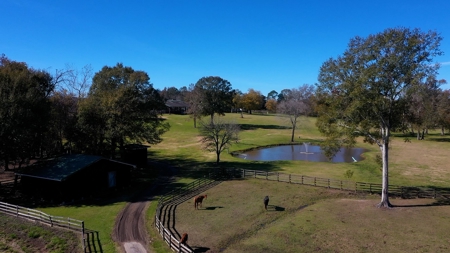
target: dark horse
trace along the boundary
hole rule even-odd
[[[264,201],[264,205],[266,211],[267,209],[267,208],[269,201],[269,197],[267,196],[265,196]]]
[[[201,196],[196,196],[194,199],[194,205],[195,209],[198,209],[198,206],[202,207],[202,203],[203,199],[206,199],[207,197],[207,195],[199,195]]]

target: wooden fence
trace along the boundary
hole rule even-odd
[[[380,184],[331,179],[275,172],[270,172],[254,170],[236,169],[222,169],[208,175],[208,177],[196,180],[185,186],[174,190],[160,197],[157,208],[155,218],[155,224],[156,228],[163,239],[174,252],[190,253],[194,252],[189,246],[180,244],[178,239],[172,234],[170,230],[164,227],[164,221],[161,221],[162,211],[163,207],[180,200],[203,186],[210,184],[216,180],[222,180],[228,178],[251,178],[262,179],[287,183],[298,184],[342,190],[368,193],[375,194],[381,194],[382,190],[382,185]],[[389,185],[389,195],[404,198],[441,198],[450,199],[450,190],[446,189],[438,189],[426,187],[413,187]]]
[[[6,214],[26,219],[32,221],[37,222],[48,225],[52,227],[54,226],[71,230],[81,233],[82,237],[83,249],[85,249],[86,245],[84,233],[85,232],[84,221],[73,219],[68,217],[52,216],[37,210],[32,209],[6,203],[0,201],[0,211]]]
[[[367,192],[373,194],[381,194],[382,190],[382,185],[380,184],[339,180],[291,174],[287,174],[276,172],[271,172],[241,169],[243,179],[244,178],[255,178],[288,183],[299,184],[343,190],[359,192]],[[408,199],[411,198],[450,198],[450,190],[446,189],[439,189],[427,187],[415,187],[403,186],[389,185],[389,195]]]
[[[162,210],[164,206],[174,202],[194,192],[198,189],[211,183],[215,181],[215,180],[208,178],[202,178],[192,182],[185,186],[175,189],[160,197],[158,203],[155,218],[155,224],[156,228],[163,239],[169,246],[174,252],[191,253],[195,252],[187,245],[180,244],[178,238],[172,234],[170,230],[164,227],[164,220],[162,220]]]

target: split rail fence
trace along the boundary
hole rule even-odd
[[[322,187],[333,189],[352,191],[359,192],[364,192],[374,194],[382,194],[382,184],[349,181],[314,177],[300,175],[279,173],[280,172],[270,172],[254,170],[248,170],[242,169],[241,172],[243,178],[251,178],[264,179],[274,181]],[[428,187],[421,187],[403,186],[389,185],[389,196],[399,197],[407,199],[414,198],[450,198],[450,190],[432,188]]]
[[[67,229],[81,233],[82,237],[83,249],[85,249],[86,245],[84,233],[85,233],[84,221],[82,221],[67,217],[52,216],[40,211],[16,205],[0,202],[0,211],[6,214],[26,219],[32,221],[37,222],[48,225]]]
[[[164,227],[164,221],[162,215],[162,210],[165,205],[168,205],[188,195],[193,193],[194,191],[215,181],[215,180],[208,178],[202,178],[192,182],[185,186],[173,190],[164,195],[159,198],[155,218],[155,224],[156,228],[163,239],[169,246],[174,252],[191,253],[195,252],[191,248],[186,245],[180,243],[178,238],[172,234],[169,228]]]

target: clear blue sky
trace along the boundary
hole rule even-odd
[[[188,86],[204,76],[219,76],[231,82],[233,88],[246,92],[251,87],[265,95],[272,90],[279,92],[283,89],[296,88],[303,84],[316,84],[319,69],[323,62],[344,52],[350,39],[356,36],[363,37],[397,27],[419,28],[424,31],[435,30],[444,37],[441,47],[445,55],[434,60],[443,63],[438,78],[450,81],[450,0],[367,0],[322,0],[312,1],[252,0],[138,0],[123,1],[105,0],[76,1],[54,0],[1,0],[0,53],[15,61],[23,61],[33,68],[46,69],[53,73],[55,69],[61,69],[70,64],[78,69],[89,63],[96,73],[105,65],[112,66],[119,62],[138,70],[142,70],[148,73],[155,88]],[[449,84],[441,88],[450,89]]]

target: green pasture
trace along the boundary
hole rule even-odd
[[[84,221],[86,229],[98,232],[102,250],[105,252],[111,253],[118,252],[116,245],[111,236],[113,231],[116,217],[125,206],[127,202],[122,201],[110,203],[103,203],[99,202],[91,205],[71,205],[56,207],[40,208],[38,209],[50,215],[57,216],[68,217]]]
[[[240,118],[240,114],[230,113],[223,118],[241,125],[240,139],[238,143],[233,144],[229,150],[222,153],[220,166],[281,172],[327,178],[346,180],[345,172],[351,169],[354,173],[350,180],[375,183],[381,183],[381,167],[376,161],[376,156],[380,154],[378,146],[365,143],[361,139],[355,146],[369,150],[363,154],[364,160],[354,163],[342,163],[295,161],[282,161],[266,162],[250,161],[232,156],[230,152],[242,152],[249,149],[265,146],[289,144],[292,130],[287,118],[275,115],[256,115],[244,114],[244,118]],[[448,167],[447,151],[450,147],[450,135],[441,136],[437,131],[432,131],[421,142],[412,136],[405,136],[400,133],[396,133],[392,136],[389,156],[389,176],[390,184],[410,186],[430,186],[447,187],[450,174]],[[197,129],[193,127],[193,120],[186,115],[163,115],[171,125],[171,130],[163,135],[163,142],[154,146],[149,149],[149,158],[168,162],[173,165],[179,167],[183,177],[198,177],[215,166],[215,154],[202,150]],[[301,117],[299,121],[295,133],[295,143],[309,142],[313,144],[319,144],[324,138],[320,134],[315,126],[315,118]]]
[[[325,189],[259,180],[246,180],[225,182],[207,191],[209,197],[205,202],[205,210],[194,211],[191,199],[177,206],[175,215],[177,231],[181,234],[185,232],[190,234],[189,245],[196,247],[209,247],[212,251],[241,252],[377,252],[382,251],[447,252],[449,243],[445,235],[450,226],[445,225],[433,230],[441,224],[448,224],[450,208],[437,204],[432,200],[419,199],[411,200],[391,199],[392,204],[399,206],[391,210],[384,210],[374,207],[379,201],[379,195],[356,195],[346,192],[329,191]],[[230,152],[239,152],[263,146],[290,144],[291,128],[285,118],[274,115],[251,115],[227,114],[224,118],[241,125],[240,141],[232,146],[229,151],[222,154],[219,166],[282,172],[309,176],[365,182],[381,183],[381,168],[375,159],[380,152],[377,146],[364,143],[361,139],[356,146],[367,149],[364,160],[354,163],[341,163],[293,161],[259,162],[246,160],[231,156]],[[419,141],[412,136],[396,133],[392,136],[389,156],[390,184],[399,185],[448,187],[450,173],[446,154],[450,146],[450,137],[439,135],[437,131],[430,131],[425,140]],[[214,154],[202,150],[199,142],[198,130],[193,127],[193,121],[186,115],[164,115],[173,128],[163,136],[164,141],[150,149],[150,159],[165,160],[179,168],[181,182],[188,183],[194,178],[206,173],[210,169],[216,167]],[[315,118],[303,118],[299,121],[295,135],[295,143],[309,142],[318,145],[323,139],[315,126]],[[262,208],[262,200],[265,195],[271,195],[271,202],[281,210],[265,212]],[[158,252],[170,252],[156,233],[151,235]],[[348,179],[344,175],[348,169],[354,172],[352,178]],[[150,211],[149,218],[155,213]]]
[[[265,182],[258,183],[246,180],[237,182],[240,186],[229,183],[224,183],[208,191],[211,195],[205,203],[209,207],[224,206],[213,210],[195,212],[195,214],[211,214],[209,224],[225,218],[238,217],[244,230],[232,224],[220,222],[216,225],[189,224],[183,217],[192,216],[191,201],[181,204],[177,210],[177,229],[198,233],[198,243],[195,235],[191,237],[189,243],[220,249],[226,245],[227,252],[237,252],[246,247],[257,248],[257,252],[280,252],[274,249],[287,242],[284,252],[291,252],[305,246],[305,251],[332,252],[331,248],[339,248],[338,252],[373,252],[379,249],[370,244],[384,244],[383,240],[394,245],[404,245],[404,240],[416,238],[405,237],[405,231],[430,239],[429,231],[422,232],[420,228],[425,226],[428,219],[430,226],[443,223],[449,212],[447,206],[427,206],[423,208],[407,207],[390,211],[383,211],[374,207],[380,196],[354,196],[346,192],[329,192],[323,189],[301,186],[292,189],[282,184],[270,183],[273,199],[286,211],[264,212],[259,205],[267,191]],[[220,165],[215,165],[215,154],[202,150],[197,128],[194,128],[193,120],[187,115],[165,114],[164,118],[170,123],[171,129],[163,135],[162,143],[150,146],[148,158],[152,161],[168,163],[177,169],[177,181],[169,187],[180,187],[197,178],[202,177],[213,168],[226,167],[272,171],[327,178],[377,183],[381,183],[381,173],[380,166],[376,161],[376,156],[380,153],[377,146],[367,144],[360,141],[357,146],[368,150],[364,155],[365,159],[355,163],[341,163],[294,161],[261,162],[246,160],[232,156],[230,152],[239,152],[263,146],[290,144],[291,128],[287,118],[275,115],[256,115],[244,114],[244,119],[238,114],[226,114],[223,118],[241,125],[240,141],[232,145],[230,149],[222,154]],[[438,131],[431,131],[422,142],[412,136],[407,143],[403,134],[397,132],[392,138],[389,156],[390,184],[399,185],[447,187],[450,179],[449,160],[446,155],[450,146],[450,136],[439,136]],[[111,236],[116,216],[126,204],[126,198],[84,205],[72,205],[39,209],[51,215],[71,217],[85,221],[86,227],[99,232],[103,252],[118,252]],[[314,144],[320,143],[323,139],[315,126],[315,119],[303,117],[299,120],[295,134],[295,142],[301,144],[306,141]],[[148,226],[153,247],[156,252],[171,252],[153,229],[153,218],[156,206],[154,201],[148,210]],[[241,197],[255,201],[255,208],[243,204],[226,195],[232,195],[238,192],[255,193]],[[205,243],[222,226],[228,233],[209,246]],[[424,221],[411,227],[397,226],[391,225],[408,222],[408,218]],[[346,251],[346,243],[352,245],[353,240],[363,241],[366,245],[359,244]],[[144,179],[153,175],[139,175],[140,183],[152,184]],[[353,171],[353,177],[348,179],[344,176],[347,170]],[[425,248],[418,247],[414,252],[426,252]],[[270,238],[276,238],[273,245],[268,245]],[[436,238],[435,243],[439,244],[443,241]],[[356,226],[360,230],[349,230]],[[389,229],[394,230],[389,233],[383,231]],[[356,237],[352,233],[362,233]],[[434,235],[441,234],[439,229]],[[324,238],[332,238],[328,242]],[[238,187],[245,188],[242,192]]]
[[[178,205],[174,214],[176,233],[189,233],[189,245],[194,248],[209,248],[211,252],[344,252],[448,252],[450,248],[450,240],[446,235],[450,225],[450,208],[446,206],[433,206],[433,200],[424,199],[412,200],[392,199],[391,203],[399,206],[391,210],[385,210],[374,207],[380,201],[377,195],[356,195],[352,192],[330,190],[323,188],[268,181],[261,179],[225,181],[205,192],[208,196],[200,210],[194,210],[192,199]],[[263,199],[267,194],[270,198],[268,210],[263,208]]]

